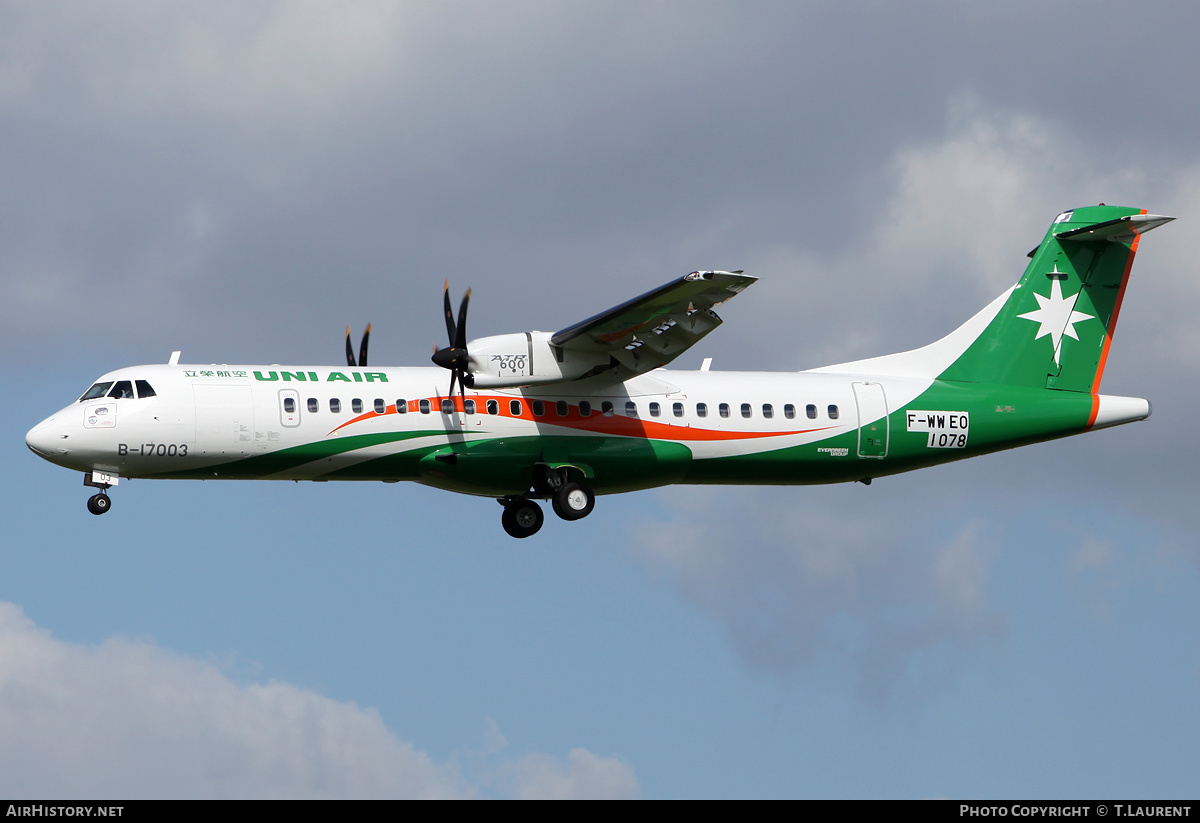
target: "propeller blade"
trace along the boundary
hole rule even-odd
[[[361,341],[358,366],[366,368],[368,362],[367,358],[368,348],[368,343],[372,324],[368,323]],[[354,365],[352,362],[350,365]]]
[[[454,347],[456,340],[456,331],[449,293],[448,278],[445,283],[444,298],[444,314],[448,336],[449,347]]]
[[[435,344],[431,360],[437,365],[452,372],[448,395],[452,400],[456,381],[459,388],[460,395],[465,403],[465,390],[468,385],[474,383],[468,372],[470,361],[466,337],[466,320],[471,290],[467,290],[460,305],[457,323],[455,321],[449,294],[449,283],[446,279],[443,297],[443,315],[446,323],[449,345],[445,348],[439,350]]]
[[[347,362],[349,367],[356,367],[353,349],[351,342],[350,326],[348,324],[346,331],[346,337],[345,342]]]
[[[466,350],[466,320],[468,305],[472,290],[468,289],[461,303],[459,314],[457,329],[457,334],[452,343],[456,348]]]

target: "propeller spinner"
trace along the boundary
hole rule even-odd
[[[454,318],[449,293],[449,287],[447,279],[444,294],[444,312],[449,342],[449,347],[438,350],[435,345],[432,360],[436,365],[451,371],[451,378],[448,396],[453,396],[456,379],[459,385],[460,393],[465,396],[465,388],[474,382],[468,371],[470,361],[466,338],[466,316],[471,290],[467,290],[461,303],[457,323]]]

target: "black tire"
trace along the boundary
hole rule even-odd
[[[515,538],[526,538],[538,532],[544,523],[544,516],[540,506],[535,502],[528,500],[518,500],[510,503],[505,506],[501,522],[506,533]]]
[[[90,512],[95,515],[100,515],[105,513],[111,508],[111,500],[105,493],[98,493],[87,500],[87,507]]]
[[[591,513],[595,504],[595,496],[589,486],[582,482],[568,482],[558,489],[554,494],[552,502],[555,513],[562,519],[570,521],[581,519]]]

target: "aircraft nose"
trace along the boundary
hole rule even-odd
[[[55,425],[56,417],[52,416],[41,422],[27,433],[25,440],[28,448],[43,458],[52,459],[56,456],[69,453],[68,436],[65,432],[60,431],[61,427]]]

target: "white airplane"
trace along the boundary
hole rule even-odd
[[[100,377],[78,400],[34,427],[25,437],[30,450],[53,463],[84,473],[84,484],[101,490],[87,501],[94,515],[109,511],[108,489],[126,478],[414,481],[449,491],[496,498],[503,506],[502,526],[513,537],[529,537],[544,523],[538,500],[549,499],[560,518],[578,520],[592,512],[596,496],[673,484],[807,484],[858,481],[1148,418],[1148,400],[1097,394],[1139,236],[1173,218],[1104,205],[1065,212],[1054,221],[1019,282],[955,331],[922,349],[795,373],[726,372],[666,370],[662,368],[723,322],[712,310],[756,281],[742,272],[698,271],[556,333],[530,332],[466,340],[467,292],[455,322],[447,288],[443,302],[450,345],[434,354],[435,368],[368,368],[366,331],[357,361],[347,338],[347,366],[181,365],[176,351],[168,364],[122,368]]]

